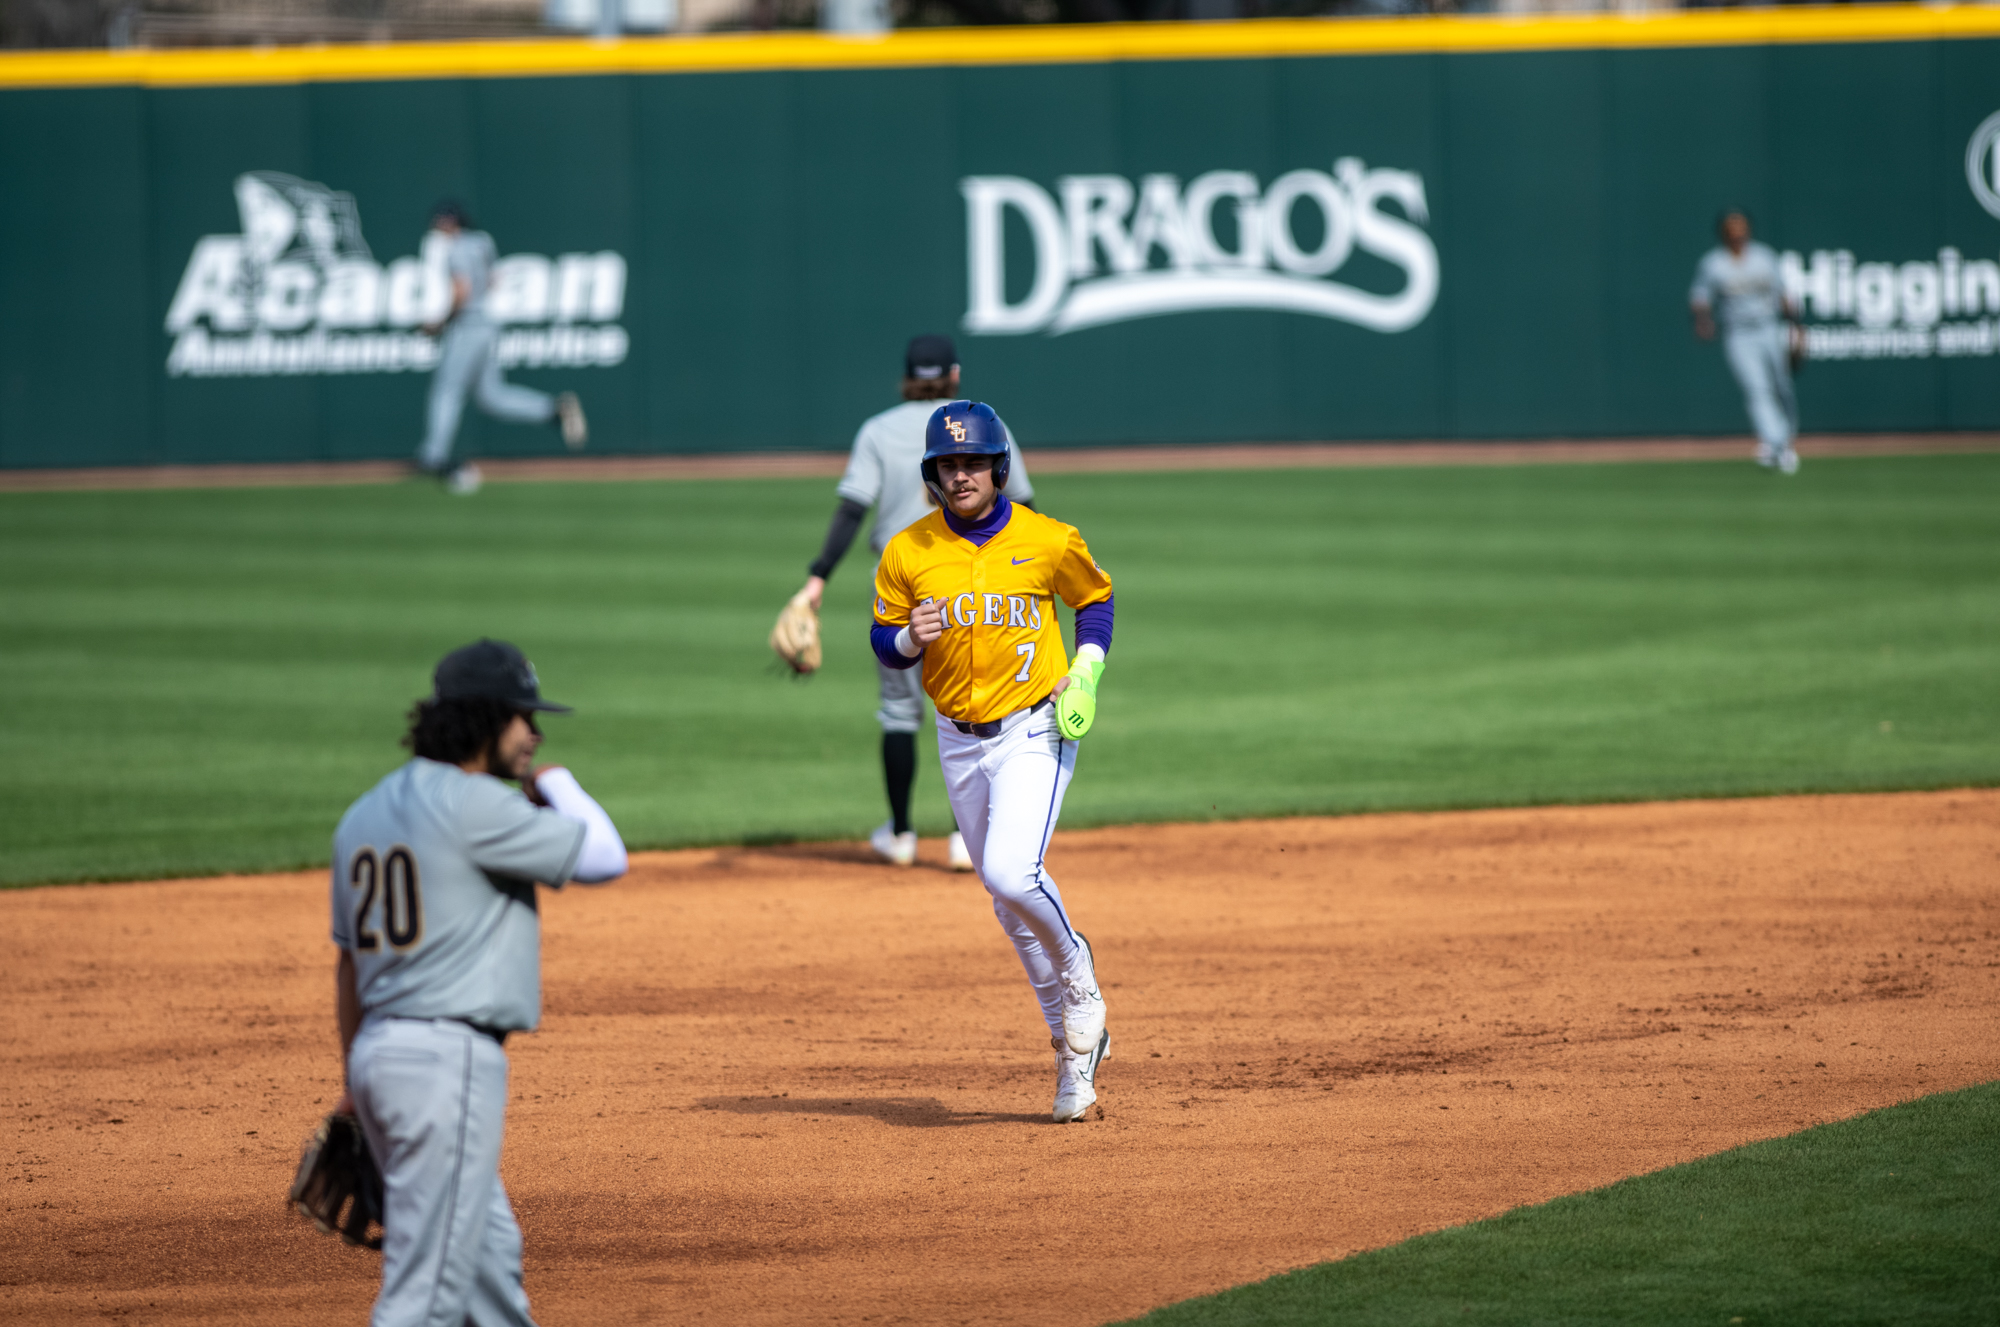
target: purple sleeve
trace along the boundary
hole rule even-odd
[[[870,642],[877,656],[885,666],[896,669],[905,669],[915,666],[922,654],[914,657],[906,656],[896,647],[896,638],[902,627],[873,624],[870,631]]]
[[[1112,640],[1115,594],[1100,602],[1077,609],[1075,615],[1075,639],[1078,647],[1092,643],[1096,644],[1108,655]]]

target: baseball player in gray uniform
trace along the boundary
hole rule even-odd
[[[541,1009],[537,884],[605,883],[626,871],[626,851],[612,822],[565,768],[533,766],[540,739],[535,712],[567,710],[541,698],[534,670],[513,645],[484,639],[449,654],[436,668],[433,696],[416,704],[406,742],[415,754],[350,807],[334,834],[331,898],[339,1028],[346,1060],[348,1095],[335,1110],[355,1113],[384,1180],[383,1281],[371,1327],[490,1327],[533,1323],[523,1286],[520,1233],[497,1171],[508,1086],[507,1036],[537,1026]]]
[[[1758,437],[1757,463],[1788,475],[1797,472],[1799,461],[1793,442],[1799,422],[1791,372],[1793,325],[1800,313],[1785,291],[1776,254],[1767,246],[1753,241],[1749,215],[1738,208],[1723,213],[1716,226],[1721,243],[1702,257],[1688,298],[1697,336],[1706,341],[1715,337],[1718,299],[1725,355],[1744,394],[1747,410]]]
[[[462,205],[447,200],[433,209],[433,228],[448,239],[447,269],[451,285],[451,306],[445,322],[425,328],[433,336],[443,329],[443,338],[427,401],[427,433],[416,458],[419,471],[442,477],[452,493],[471,494],[481,485],[480,471],[468,461],[452,466],[451,453],[467,396],[471,394],[483,411],[499,419],[523,423],[556,423],[567,448],[578,451],[587,443],[587,422],[576,393],[552,395],[505,381],[496,353],[499,330],[486,305],[497,251],[490,234],[472,229]]]
[[[891,537],[928,514],[936,506],[920,475],[927,425],[938,404],[959,396],[960,368],[952,340],[944,335],[919,335],[906,348],[901,404],[868,418],[856,434],[847,468],[836,488],[840,500],[819,556],[811,563],[804,590],[817,614],[826,582],[850,546],[871,506],[876,512],[869,545],[878,559]],[[914,864],[918,842],[910,823],[909,806],[916,765],[916,737],[924,722],[925,700],[920,669],[893,670],[878,662],[880,704],[876,716],[882,730],[882,758],[891,818],[870,835],[871,847],[887,861],[904,866]],[[1004,492],[1010,499],[1033,509],[1033,489],[1011,433],[1007,436],[1012,462]],[[948,844],[948,860],[953,870],[973,869],[961,834],[954,828]]]

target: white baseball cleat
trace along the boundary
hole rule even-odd
[[[1800,463],[1799,457],[1795,449],[1788,447],[1778,456],[1777,467],[1782,474],[1791,475],[1798,471]]]
[[[588,439],[588,424],[579,398],[574,392],[564,392],[557,396],[555,406],[562,438],[567,448],[572,451],[584,449]]]
[[[871,833],[869,840],[871,846],[883,859],[897,866],[908,867],[915,863],[917,850],[917,837],[913,830],[898,834],[893,831],[893,822],[886,822]]]
[[[1108,1057],[1109,1041],[1107,1032],[1100,1036],[1099,1043],[1092,1053],[1083,1056],[1072,1051],[1062,1039],[1051,1037],[1056,1059],[1057,1082],[1053,1110],[1054,1121],[1058,1123],[1078,1122],[1086,1119],[1088,1110],[1097,1100],[1094,1084],[1095,1073],[1103,1060]]]
[[[975,868],[961,833],[954,830],[948,839],[948,865],[952,871],[970,872]]]
[[[445,478],[445,486],[450,493],[457,495],[470,495],[479,492],[483,482],[483,476],[477,467],[470,463],[464,463],[451,470]]]
[[[1064,1033],[1070,1049],[1080,1055],[1088,1054],[1099,1045],[1105,1034],[1106,1010],[1094,969],[1094,958],[1087,940],[1080,932],[1076,934],[1078,953],[1075,967],[1061,975]]]

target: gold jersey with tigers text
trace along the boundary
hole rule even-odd
[[[1014,503],[1007,524],[980,546],[954,532],[939,509],[894,535],[882,553],[876,576],[874,619],[880,626],[905,627],[915,606],[927,600],[941,601],[945,628],[920,658],[924,687],[940,715],[965,722],[990,722],[1043,700],[1069,668],[1054,602],[1059,597],[1074,610],[1112,598],[1112,580],[1096,563],[1077,529]]]

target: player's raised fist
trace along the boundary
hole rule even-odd
[[[912,641],[921,646],[926,646],[940,638],[945,628],[944,607],[941,601],[927,599],[912,609],[909,624]]]

